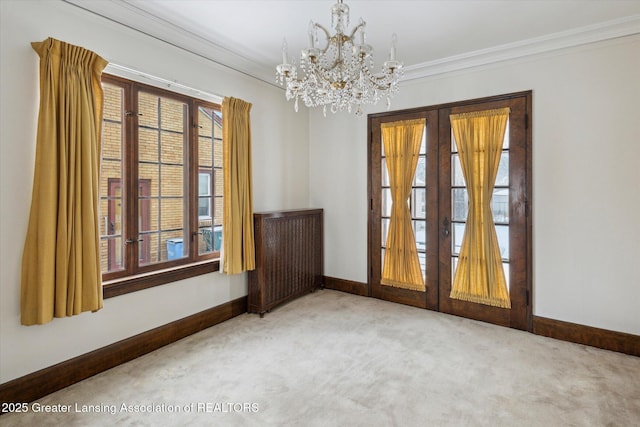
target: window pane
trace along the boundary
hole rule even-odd
[[[199,173],[199,181],[198,194],[201,196],[206,196],[210,195],[210,188],[211,174],[206,172],[203,172]]]
[[[156,263],[160,261],[163,257],[161,248],[159,244],[159,233],[153,232],[155,233],[141,233],[139,238],[143,240],[139,244],[139,265],[146,265]]]
[[[161,241],[165,243],[162,248],[162,257],[161,261],[173,260],[183,258],[187,255],[187,249],[183,239],[180,232],[166,232],[161,234]]]
[[[220,251],[222,242],[223,190],[223,176],[222,165],[223,161],[222,152],[222,122],[220,112],[206,107],[198,106],[198,133],[199,137],[198,154],[198,166],[199,170],[198,183],[198,254],[203,255]]]
[[[161,187],[161,197],[182,197],[184,194],[183,178],[184,172],[184,166],[161,165],[160,171]]]
[[[160,221],[160,230],[162,231],[182,229],[185,223],[184,208],[184,202],[182,198],[161,198]]]
[[[158,128],[158,106],[159,100],[158,96],[144,92],[138,92],[138,123],[141,128],[150,127],[156,129]]]
[[[198,234],[198,253],[201,255],[213,252],[214,240],[214,234],[213,230],[211,226],[203,226],[199,227]]]
[[[139,182],[139,205],[138,219],[141,242],[139,242],[139,263],[143,265],[181,258],[188,255],[186,185],[185,175],[188,171],[186,167],[188,106],[180,100],[139,92],[139,110],[142,114],[139,118],[138,166]]]
[[[158,146],[159,148],[159,134],[157,130],[141,128],[139,128],[138,135],[138,153],[140,162],[148,162],[157,163],[159,160]]]
[[[199,154],[198,159],[199,165],[198,163],[199,168],[211,168],[213,165],[213,140],[209,137],[200,136],[198,142],[198,150]]]
[[[159,97],[160,102],[159,109],[160,122],[162,130],[171,131],[179,133],[183,133],[186,127],[187,111],[187,105],[180,101],[164,97]]]
[[[183,165],[184,161],[185,135],[181,133],[163,131],[160,133],[161,143],[161,162],[167,164]]]
[[[214,196],[214,224],[217,225],[222,225],[223,213],[223,198],[221,197],[216,196],[215,198]]]
[[[223,166],[223,151],[222,146],[223,148],[222,140],[220,139],[215,139],[213,143],[214,159],[214,167],[218,168],[222,168]]]
[[[223,169],[215,169],[214,172],[214,194],[217,196],[222,197],[224,193]]]
[[[123,128],[121,122],[109,122],[105,121],[103,124],[102,137],[102,155],[103,159],[122,160],[122,136]],[[105,105],[105,110],[111,106]]]
[[[211,200],[209,196],[202,196],[204,197],[199,197],[198,202],[198,215],[200,219],[206,218],[210,218],[211,216]]]
[[[124,164],[122,160],[124,137],[123,116],[123,106],[124,92],[122,88],[111,84],[104,84],[104,110],[101,142],[102,158],[100,176],[100,199],[99,206],[100,212],[99,223],[100,245],[100,261],[101,271],[106,273],[120,271],[125,268],[124,259],[124,241],[123,237],[124,217],[124,202],[121,183],[124,175]]]

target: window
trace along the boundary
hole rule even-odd
[[[102,79],[105,95],[100,186],[101,242],[101,266],[106,297],[129,292],[216,270],[218,265],[214,261],[219,255],[222,227],[222,119],[219,105],[105,74]]]

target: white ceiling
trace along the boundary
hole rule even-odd
[[[592,41],[640,33],[640,0],[429,0],[345,0],[351,11],[351,29],[362,17],[367,23],[367,42],[375,48],[374,58],[378,67],[387,58],[391,35],[394,31],[398,37],[398,59],[404,62],[408,79],[454,69]],[[330,6],[337,0],[64,0],[71,3],[214,61],[273,84],[275,80],[275,66],[281,62],[281,48],[283,36],[287,38],[290,56],[296,57],[299,50],[306,47],[308,23],[312,20],[330,28]]]

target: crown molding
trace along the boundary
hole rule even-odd
[[[613,20],[534,38],[484,49],[404,67],[405,75],[403,81],[408,81],[489,64],[553,51],[632,35],[640,34],[640,15],[634,15],[624,18]]]
[[[233,51],[223,46],[205,38],[196,33],[180,27],[140,8],[127,0],[112,0],[108,1],[92,0],[61,0],[64,2],[158,40],[212,62],[220,66],[252,77],[279,88],[274,79],[275,68],[264,66],[237,51]]]
[[[275,87],[282,88],[274,82],[274,68],[259,63],[252,59],[252,52],[239,52],[225,47],[141,9],[127,0],[112,0],[108,1],[90,0],[61,0],[67,3],[193,54],[221,66],[259,80]],[[622,37],[640,34],[640,14],[626,17],[538,37],[479,50],[412,65],[405,66],[403,82],[494,63]]]

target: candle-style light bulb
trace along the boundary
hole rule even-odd
[[[286,38],[283,38],[282,47],[282,56],[283,64],[287,64],[288,62],[288,47],[287,43]]]
[[[395,62],[396,58],[397,38],[397,37],[396,33],[393,33],[392,35],[392,39],[390,55],[390,60]]]
[[[308,36],[309,40],[309,44],[310,48],[314,48],[314,31],[315,29],[313,21],[310,21],[309,23]]]
[[[365,33],[364,26],[365,24],[363,19],[361,17],[360,19],[360,25],[362,25],[360,29],[360,44],[363,45],[365,44]]]

